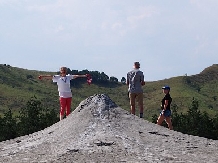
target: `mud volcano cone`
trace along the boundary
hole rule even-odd
[[[201,163],[206,162],[218,162],[218,141],[208,139],[195,136],[186,135],[181,133],[169,130],[168,129],[149,122],[136,116],[129,114],[129,112],[119,107],[105,94],[97,94],[87,98],[65,119],[41,131],[11,140],[0,143],[0,162],[5,163],[43,163],[47,162],[52,163],[61,163],[106,162],[130,162],[134,163],[139,162],[195,162]]]

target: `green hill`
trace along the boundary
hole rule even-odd
[[[145,119],[151,120],[152,115],[159,113],[160,102],[163,96],[161,88],[164,85],[171,85],[171,95],[173,99],[172,105],[177,105],[180,112],[186,112],[191,104],[193,97],[199,101],[199,109],[202,111],[207,111],[210,116],[214,116],[218,111],[218,101],[217,97],[218,89],[218,63],[211,66],[206,68],[198,74],[190,76],[180,76],[162,80],[150,82],[146,82],[146,85],[143,87],[144,93]],[[57,85],[50,80],[39,80],[38,76],[42,74],[55,74],[58,72],[50,72],[30,70],[14,67],[4,64],[0,64],[0,113],[9,108],[16,113],[21,107],[25,106],[27,101],[34,96],[42,101],[43,105],[46,107],[53,107],[57,109],[57,114],[59,111],[59,103],[58,98]],[[117,83],[100,83],[97,81],[93,80],[93,84],[90,85],[86,84],[85,79],[74,79],[79,81],[82,84],[75,84],[72,88],[73,96],[72,109],[76,108],[82,100],[92,95],[102,93],[108,94],[113,101],[118,105],[124,109],[129,110],[129,101],[127,95],[127,86],[119,82]]]

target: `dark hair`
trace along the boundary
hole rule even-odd
[[[134,62],[134,65],[136,68],[140,68],[140,63],[138,62]]]

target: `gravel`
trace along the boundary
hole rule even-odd
[[[213,163],[218,162],[218,141],[184,134],[174,131],[168,129],[149,122],[131,114],[118,106],[105,94],[95,94],[82,101],[79,105],[67,118],[41,131],[14,139],[6,141],[0,143],[0,162],[4,163],[80,163],[121,162],[135,163],[144,162],[164,162],[175,163],[173,162],[184,163],[190,162],[197,163]]]

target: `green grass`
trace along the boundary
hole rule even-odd
[[[180,76],[167,79],[150,82],[147,82],[143,88],[144,92],[144,97],[145,119],[151,120],[152,114],[158,114],[160,110],[160,102],[164,95],[161,88],[164,85],[170,85],[171,89],[170,93],[173,99],[172,105],[177,105],[179,108],[178,112],[186,112],[191,104],[193,97],[199,101],[199,109],[202,111],[206,111],[211,117],[218,113],[218,65],[213,65],[207,68],[199,74],[191,76]],[[59,112],[59,103],[57,85],[50,80],[39,80],[38,76],[42,74],[55,74],[58,72],[50,72],[31,70],[13,67],[12,66],[0,64],[0,114],[1,114],[10,107],[16,114],[20,108],[25,106],[27,101],[34,96],[41,100],[44,106],[55,108]],[[93,84],[89,85],[85,83],[75,87],[72,87],[73,100],[72,101],[72,110],[74,110],[79,104],[84,99],[95,94],[106,94],[119,106],[124,109],[128,110],[130,109],[129,102],[127,95],[127,85],[121,84],[122,83],[114,84],[110,83],[106,85],[98,84],[94,82]]]

